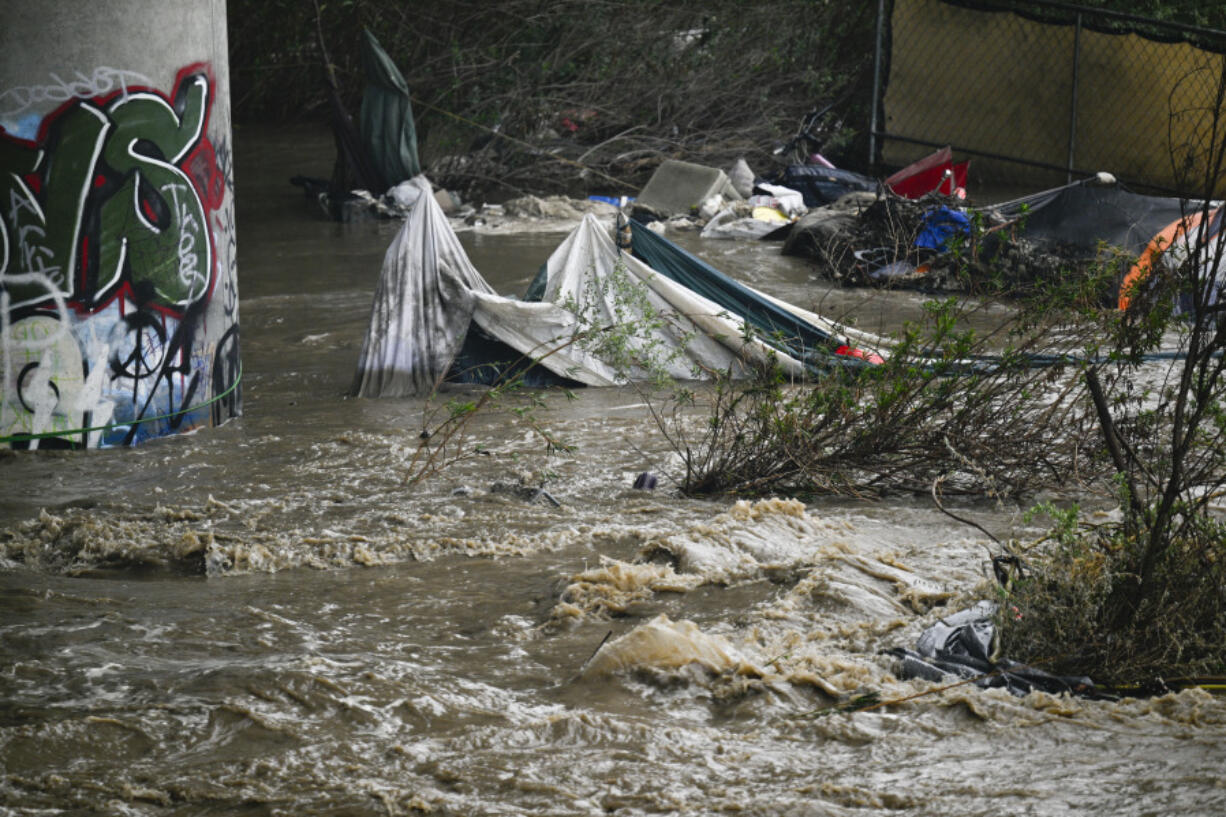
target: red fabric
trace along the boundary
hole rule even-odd
[[[969,161],[956,164],[952,163],[952,150],[947,146],[895,173],[884,180],[885,186],[902,197],[916,199],[936,190],[945,195],[958,195],[958,190],[965,190],[969,165]]]

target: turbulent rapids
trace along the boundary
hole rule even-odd
[[[432,405],[420,397],[361,401],[346,396],[392,224],[322,225],[279,187],[312,145],[327,157],[327,137],[256,133],[244,147],[243,190],[258,203],[240,211],[245,417],[217,429],[108,452],[7,454],[0,467],[0,814],[591,814],[910,815],[1223,813],[1226,703],[1200,690],[1115,703],[900,680],[889,648],[912,645],[927,625],[992,593],[984,538],[920,502],[806,504],[790,498],[711,502],[679,498],[668,479],[678,466],[637,392],[627,386],[583,391],[575,401],[545,390],[538,417],[576,452],[547,458],[528,427],[503,413],[477,417],[467,442],[478,453],[409,488],[404,475]],[[522,292],[562,234],[461,232],[465,250],[500,292]],[[713,264],[777,298],[810,306],[860,296],[814,293],[803,264],[755,248],[720,246]],[[899,321],[917,307],[913,296],[893,292],[859,305],[864,324]],[[1024,530],[1020,511],[986,506],[971,511],[997,530]],[[546,480],[558,506],[493,486]],[[663,477],[653,493],[630,488],[645,469]],[[840,708],[867,695],[886,704],[860,713]],[[468,399],[472,386],[457,386],[444,397]]]

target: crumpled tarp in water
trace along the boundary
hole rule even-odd
[[[874,350],[887,346],[881,338],[838,324],[819,315],[779,300],[729,277],[636,221],[631,220],[633,252],[656,271],[741,318],[760,337],[784,355],[803,362],[816,371],[830,367],[838,356],[842,365],[862,365],[859,360],[871,358]],[[868,354],[859,354],[855,346],[866,346]]]
[[[615,380],[615,372],[574,345],[546,355],[574,335],[579,323],[573,314],[550,303],[526,303],[497,295],[469,260],[432,193],[429,181],[419,175],[413,182],[423,193],[386,253],[374,299],[369,327],[362,347],[352,393],[366,397],[401,397],[430,392],[450,371],[472,323],[480,327],[519,354],[541,359],[539,364],[561,376],[588,385],[611,385]]]
[[[915,649],[894,648],[886,652],[902,660],[899,676],[904,679],[920,678],[936,682],[970,681],[980,688],[1003,688],[1015,695],[1022,696],[1034,691],[1092,696],[1096,694],[1095,685],[1090,678],[1082,676],[1058,676],[1033,667],[1006,659],[991,660],[995,635],[994,617],[998,606],[992,601],[981,601],[973,607],[943,618],[919,636]]]
[[[529,385],[572,384],[603,386],[664,375],[680,380],[707,379],[719,372],[748,376],[752,363],[776,362],[785,373],[800,378],[814,370],[814,348],[806,347],[803,355],[793,355],[791,345],[763,330],[757,315],[770,312],[777,326],[803,330],[805,340],[819,344],[827,361],[869,336],[838,329],[821,317],[742,286],[687,255],[672,259],[665,275],[633,255],[619,253],[606,228],[589,214],[553,252],[529,290],[538,301],[498,296],[471,263],[430,191],[429,181],[420,176],[413,182],[424,191],[386,253],[352,393],[364,397],[426,394],[442,380],[491,384],[528,368],[549,376],[526,381]],[[679,276],[676,263],[700,265]],[[672,244],[655,244],[659,254]],[[758,331],[746,330],[748,320]]]
[[[413,183],[423,191],[416,206],[386,252],[372,308],[370,324],[361,351],[353,393],[359,396],[406,396],[431,390],[441,372],[445,372],[456,354],[475,307],[475,292],[494,293],[485,280],[474,268],[437,204],[430,206],[433,199],[428,180],[419,176]]]

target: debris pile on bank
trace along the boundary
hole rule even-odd
[[[817,275],[846,285],[905,287],[942,292],[1027,294],[1052,281],[1081,280],[1123,258],[1136,259],[1160,236],[1175,238],[1170,232],[1197,203],[1131,193],[1106,174],[990,207],[967,205],[968,161],[955,162],[951,148],[945,146],[882,180],[833,165],[818,153],[758,176],[742,157],[724,169],[658,156],[642,158],[640,167],[657,163],[654,174],[634,200],[623,190],[585,200],[534,197],[530,186],[519,198],[499,203],[464,202],[454,190],[433,191],[435,201],[457,229],[499,230],[508,223],[573,223],[595,209],[605,216],[616,206],[659,232],[699,230],[704,238],[786,240],[783,252],[813,259]],[[421,172],[410,92],[403,76],[368,31],[362,45],[368,81],[357,125],[341,104],[334,78],[331,84],[338,157],[331,180],[294,178],[335,219],[406,218],[418,191],[408,181]],[[447,179],[449,167],[472,162],[511,139],[494,128],[469,153],[440,157],[429,170],[434,177]],[[571,164],[586,189],[597,178],[576,158],[537,149],[534,162],[552,165]],[[1103,303],[1119,299],[1119,281],[1100,275],[1089,298]],[[587,110],[562,112],[560,121],[573,130],[596,114]]]

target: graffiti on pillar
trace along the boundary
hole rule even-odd
[[[0,439],[29,436],[28,445],[113,445],[218,422],[238,413],[238,396],[232,392],[221,408],[200,406],[232,386],[237,368],[237,310],[231,185],[226,144],[214,146],[207,137],[213,86],[208,66],[198,64],[182,69],[169,93],[126,82],[104,94],[89,93],[103,78],[132,77],[109,69],[95,71],[92,83],[20,89],[15,109],[23,112],[19,135],[0,129]],[[30,100],[62,98],[61,105],[43,117],[25,110]],[[223,304],[210,308],[220,278]]]

